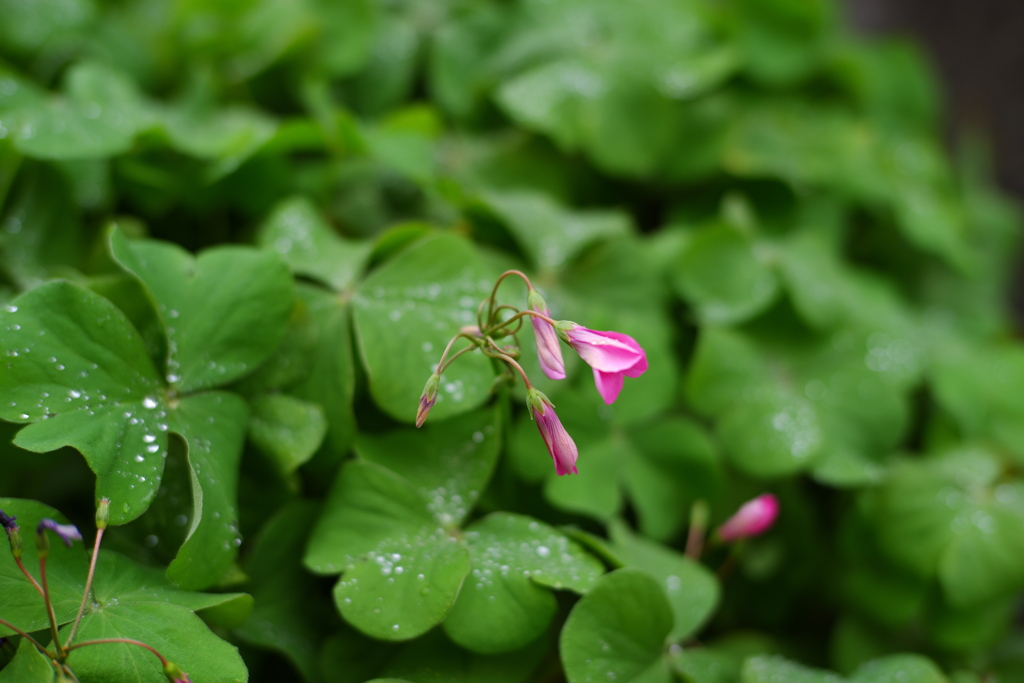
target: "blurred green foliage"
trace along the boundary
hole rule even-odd
[[[60,510],[86,530],[96,495],[114,499],[96,598],[82,632],[149,637],[201,681],[258,680],[526,683],[530,681],[964,683],[1021,680],[1024,646],[1017,617],[1024,580],[1024,355],[1004,303],[1020,228],[1017,213],[993,187],[980,145],[961,140],[952,156],[942,141],[942,98],[918,49],[898,40],[867,43],[848,34],[829,0],[436,0],[0,0],[0,419],[0,494],[4,511],[31,519]],[[512,267],[531,274],[556,317],[632,334],[646,350],[651,369],[605,407],[582,363],[566,355],[567,381],[545,380],[525,335],[522,365],[551,398],[580,449],[579,476],[556,477],[518,388],[499,383],[487,358],[470,354],[446,372],[427,428],[411,429],[420,391],[450,336],[471,322],[498,273]],[[767,489],[779,495],[783,512],[775,529],[734,549],[711,544],[700,562],[683,554],[693,503],[705,500],[716,526],[743,501]],[[83,682],[164,680],[153,661],[90,647],[69,659]],[[0,557],[0,616],[33,631],[46,623],[14,564]],[[73,619],[86,557],[63,549],[52,558],[59,622]],[[25,643],[0,653],[0,681],[50,681],[48,665]],[[501,299],[526,304],[509,284]]]

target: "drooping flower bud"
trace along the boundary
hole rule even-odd
[[[102,498],[99,502],[97,508],[95,521],[96,527],[99,531],[108,527],[109,521],[109,514],[110,500],[107,498]]]
[[[556,472],[559,476],[577,473],[576,462],[578,458],[578,451],[576,445],[559,420],[549,399],[541,392],[531,387],[528,391],[527,402],[542,437],[555,465]]]
[[[646,371],[648,366],[645,352],[635,340],[628,335],[611,331],[595,331],[570,322],[564,322],[559,325],[559,331],[573,348],[592,368],[597,389],[606,404],[610,405],[616,400],[623,386],[625,376],[638,377]]]
[[[74,525],[68,524],[60,524],[51,519],[45,518],[39,522],[37,529],[37,544],[42,552],[49,549],[49,545],[46,535],[46,531],[48,530],[58,535],[67,547],[71,547],[74,541],[82,541],[82,537],[78,529]]]
[[[738,511],[718,528],[717,534],[720,539],[727,542],[762,534],[772,527],[779,513],[779,502],[774,494],[763,494],[741,505]]]
[[[418,428],[422,426],[426,419],[431,409],[436,402],[437,393],[440,380],[440,377],[436,372],[429,377],[419,401],[419,406],[416,417],[415,426]]]
[[[537,349],[541,369],[548,378],[556,380],[565,378],[564,362],[558,336],[553,326],[548,322],[540,318],[531,316],[531,322],[534,329]],[[531,310],[550,318],[550,313],[544,299],[536,289],[531,288],[528,293],[528,305]]]

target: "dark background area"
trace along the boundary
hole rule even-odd
[[[916,39],[932,62],[944,93],[948,139],[954,148],[958,134],[968,131],[981,133],[990,145],[1000,185],[1024,207],[1024,28],[1024,3],[1019,0],[845,0],[849,22],[863,34],[907,36]],[[1024,256],[1023,252],[1019,257],[1018,273],[1012,295],[1018,325],[1024,325]]]

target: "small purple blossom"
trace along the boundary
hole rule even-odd
[[[606,404],[611,405],[617,398],[622,389],[625,377],[640,377],[648,368],[645,350],[629,335],[611,331],[595,331],[570,322],[568,327],[564,332],[570,344],[593,369],[596,387]]]
[[[720,539],[727,542],[762,534],[772,527],[779,513],[779,502],[774,494],[763,494],[741,505],[738,511],[718,528],[717,533]]]
[[[48,518],[43,518],[37,527],[37,535],[40,536],[44,535],[46,530],[52,531],[64,542],[67,547],[71,547],[74,541],[82,541],[82,537],[79,531],[74,525],[68,524],[60,524],[53,520]]]
[[[532,388],[528,392],[528,404],[542,437],[555,465],[556,472],[559,476],[577,473],[576,462],[578,458],[578,450],[573,440],[562,425],[555,412],[553,405],[545,395]]]

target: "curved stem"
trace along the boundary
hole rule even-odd
[[[559,322],[546,315],[530,310],[522,310],[508,320],[486,330],[486,334],[490,335],[498,331],[514,322],[519,320],[525,316],[535,317],[545,321],[552,325],[553,327]]]
[[[503,333],[506,334],[513,334],[513,335],[521,329],[523,316],[517,315],[507,321],[502,323],[498,326],[487,331],[492,334],[495,330],[500,330],[513,322],[518,322],[519,324],[514,331]],[[520,310],[513,306],[507,304],[503,304],[495,309],[494,314],[498,315],[502,310],[507,309],[514,311],[518,314]]]
[[[488,310],[487,321],[489,325],[493,321],[494,309],[494,305],[498,289],[503,281],[508,277],[513,275],[522,278],[529,290],[533,289],[532,283],[526,275],[520,271],[516,270],[507,270],[496,281],[488,301]]]
[[[475,350],[479,346],[475,344],[472,344],[458,351],[447,361],[443,367],[439,365],[437,372],[439,376],[460,356],[468,352]]]
[[[524,382],[527,389],[531,389],[532,385],[529,380],[523,368],[511,357],[503,351],[488,337],[489,344],[494,350],[489,352],[486,348],[481,350],[490,357],[503,361],[518,371]]]
[[[24,565],[20,557],[16,557],[15,560],[17,565],[32,584],[40,595],[45,599],[45,595],[43,589],[37,581],[28,571]]]
[[[138,646],[144,648],[157,656],[163,666],[166,666],[168,662],[156,649],[143,642],[132,639],[122,638],[102,638],[90,640],[80,642],[67,648],[68,652],[86,646],[102,644],[126,644]]]
[[[43,591],[43,595],[51,630],[53,642],[57,655],[57,660],[63,662],[66,657],[66,653],[60,641],[55,613],[49,594],[46,567],[47,556],[45,554],[40,557],[41,584]]]
[[[18,635],[27,640],[42,653],[52,658],[52,654],[29,634],[3,619],[0,619],[0,625],[1,625],[17,633]]]
[[[95,538],[93,551],[86,583],[81,603],[77,615],[65,644],[65,649],[72,643],[84,613],[85,608],[87,604],[95,571],[100,545],[105,528],[99,528]]]

